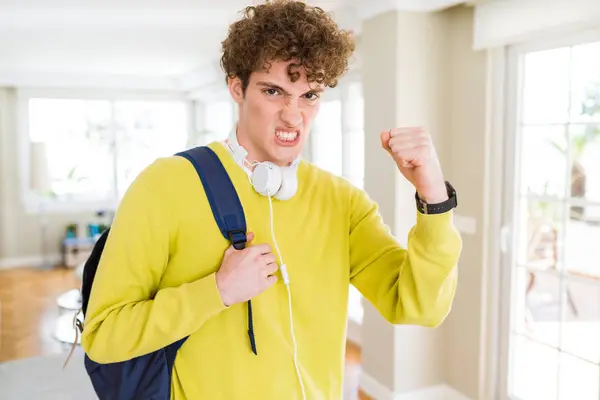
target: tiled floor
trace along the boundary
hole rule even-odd
[[[0,271],[0,363],[7,361],[22,359],[31,357],[55,355],[63,353],[71,347],[54,340],[54,330],[55,322],[59,315],[56,298],[67,291],[79,287],[79,282],[72,270],[60,268],[49,270],[40,270],[24,268]],[[354,344],[349,342],[346,347],[346,379],[344,393],[344,400],[373,400],[362,392],[357,392],[359,382],[361,361],[360,348]]]

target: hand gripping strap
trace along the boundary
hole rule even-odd
[[[189,160],[193,165],[203,184],[204,189],[216,221],[223,236],[232,243],[233,247],[238,250],[245,248],[247,239],[246,233],[247,229],[244,211],[236,191],[225,169],[217,156],[210,148],[203,146],[184,151],[176,154]],[[252,350],[255,355],[257,354],[253,324],[251,301],[248,301],[248,333]]]

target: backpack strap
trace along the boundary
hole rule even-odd
[[[234,186],[220,160],[213,150],[205,146],[200,146],[175,154],[189,160],[194,167],[201,180],[215,219],[223,236],[230,241],[235,249],[240,250],[245,248],[247,240],[247,229],[244,211]],[[253,325],[251,301],[248,301],[248,333],[252,350],[255,355],[257,354]]]
[[[209,202],[216,221],[223,236],[230,241],[237,250],[244,249],[246,242],[246,222],[243,208],[240,202],[239,198],[226,170],[224,168],[217,155],[209,147],[201,146],[181,152],[177,154],[184,157],[190,161],[196,170],[203,184],[205,192]]]

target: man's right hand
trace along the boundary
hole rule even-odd
[[[240,250],[235,250],[232,245],[225,251],[223,261],[219,270],[216,274],[216,279],[217,287],[224,305],[228,307],[234,304],[247,301],[264,291],[277,282],[277,277],[274,275],[278,268],[275,255],[272,252],[269,244],[261,244],[249,246],[254,237],[254,233],[249,233],[247,237],[247,248]]]

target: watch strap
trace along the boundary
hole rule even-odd
[[[430,204],[426,203],[419,197],[417,191],[415,194],[416,205],[419,212],[426,214],[439,214],[447,212],[457,207],[457,200],[456,191],[448,181],[445,182],[448,198],[446,201],[440,203]]]

